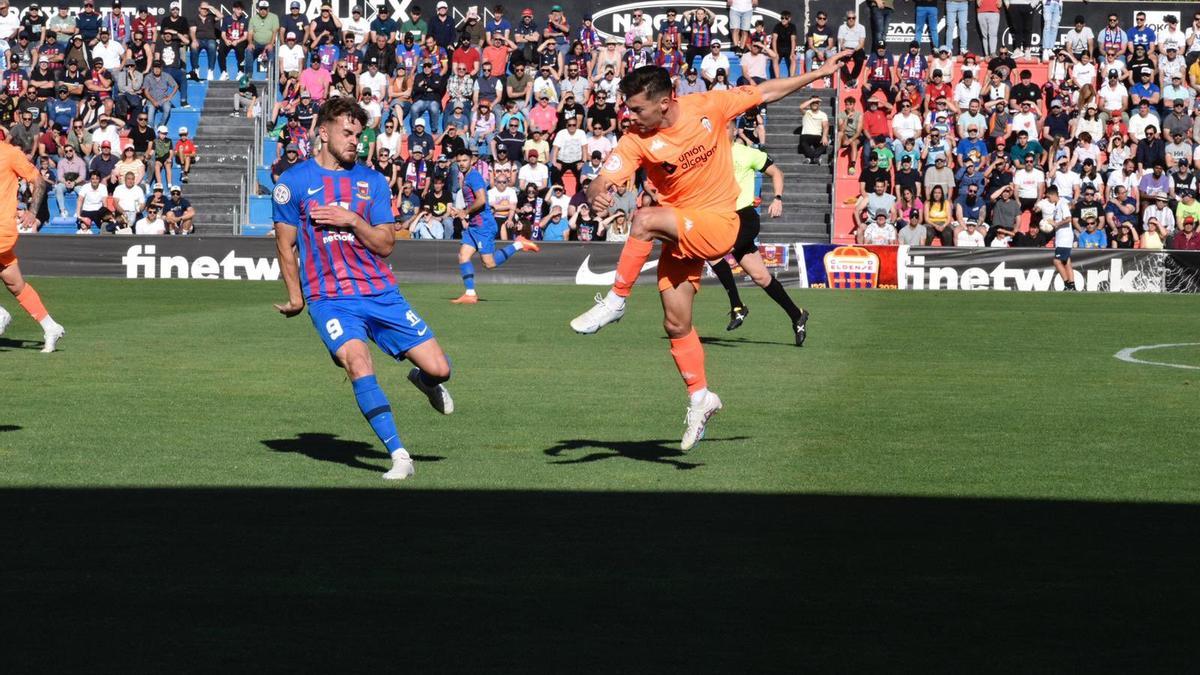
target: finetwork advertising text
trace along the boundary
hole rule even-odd
[[[126,278],[165,279],[203,279],[269,281],[279,280],[280,275],[278,261],[273,257],[239,257],[233,249],[219,260],[211,256],[199,256],[192,259],[177,255],[156,255],[156,245],[139,245],[130,246],[121,259]]]
[[[937,255],[910,254],[906,247],[900,247],[898,258],[898,285],[900,289],[1003,290],[1034,291],[1063,290],[1063,281],[1049,262],[1050,252],[1045,250],[1046,263],[1030,265],[1028,260],[994,261],[980,259],[977,264],[971,264],[962,258],[940,260]],[[1094,266],[1075,264],[1076,285],[1081,290],[1119,292],[1162,292],[1162,274],[1135,268],[1127,269],[1122,258],[1115,256]]]

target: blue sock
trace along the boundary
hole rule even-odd
[[[360,410],[372,428],[390,453],[403,449],[403,444],[398,435],[391,408],[385,394],[380,388],[374,375],[369,375],[353,381],[352,386]]]
[[[513,245],[511,244],[504,248],[495,251],[494,256],[495,265],[498,267],[505,262],[516,253],[518,249]]]
[[[472,262],[468,261],[460,264],[460,272],[465,287],[467,291],[475,289],[475,277],[474,268]]]

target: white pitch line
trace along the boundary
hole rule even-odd
[[[1175,343],[1173,344],[1164,344],[1140,346],[1122,349],[1114,355],[1117,359],[1131,363],[1162,366],[1183,369],[1200,370],[1200,366],[1188,365],[1145,360],[1134,357],[1135,353],[1145,350],[1151,350],[1165,348],[1192,346],[1200,346],[1200,343]]]

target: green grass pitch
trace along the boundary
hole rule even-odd
[[[932,670],[977,660],[984,670],[1076,668],[1082,664],[1182,666],[1191,634],[1177,618],[1198,601],[1190,555],[1200,527],[1200,441],[1195,423],[1200,371],[1120,362],[1113,354],[1136,345],[1200,342],[1197,297],[1145,295],[794,291],[812,314],[808,346],[794,348],[785,316],[761,291],[742,289],[753,314],[740,330],[727,334],[724,293],[707,286],[697,300],[696,323],[706,345],[709,384],[726,403],[696,450],[679,453],[685,398],[660,327],[661,311],[649,285],[636,289],[624,321],[592,337],[572,334],[566,322],[589,305],[592,290],[571,287],[481,285],[482,304],[453,307],[457,286],[408,284],[403,290],[453,360],[454,415],[439,417],[405,379],[408,368],[373,352],[402,437],[418,461],[415,478],[396,485],[380,479],[389,462],[358,410],[343,372],[332,366],[306,315],[285,321],[270,308],[283,294],[277,283],[32,279],[67,335],[56,355],[40,355],[40,329],[6,299],[16,319],[0,343],[5,386],[0,412],[1,594],[24,611],[0,620],[18,663],[34,670],[115,664],[139,670],[180,667],[183,653],[198,670],[252,662],[269,653],[311,668],[352,670],[391,662],[392,649],[423,672],[801,672],[805,667],[893,669],[901,655]],[[1153,360],[1200,366],[1200,346],[1154,352]],[[75,636],[57,632],[63,620],[88,628]]]

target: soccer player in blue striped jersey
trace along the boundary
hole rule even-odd
[[[495,247],[498,226],[487,198],[487,184],[480,173],[472,167],[472,155],[463,149],[455,159],[462,176],[462,190],[464,207],[459,215],[467,221],[463,231],[458,261],[465,288],[464,294],[451,302],[455,304],[474,304],[479,301],[475,288],[475,271],[471,260],[477,250],[486,268],[491,269],[500,266],[519,251],[524,250],[537,253],[540,249],[538,245],[523,236],[518,236],[513,243],[497,251]]]
[[[385,354],[398,360],[407,358],[414,366],[407,377],[441,414],[451,414],[454,404],[443,383],[450,379],[450,364],[429,327],[402,296],[385,259],[394,248],[394,221],[387,182],[380,173],[357,163],[357,142],[368,117],[353,98],[333,98],[323,104],[315,121],[322,147],[316,156],[282,173],[273,193],[273,207],[280,271],[289,297],[286,303],[274,307],[287,318],[300,314],[307,303],[312,322],[336,364],[346,369],[360,410],[392,457],[393,465],[383,478],[401,480],[414,474],[413,463],[398,434],[389,401],[376,380],[367,341],[374,341]]]

